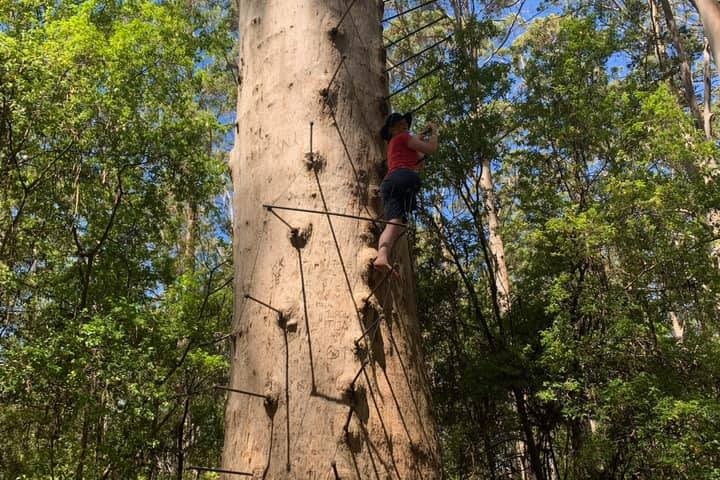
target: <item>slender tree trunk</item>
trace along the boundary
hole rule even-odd
[[[498,210],[491,170],[491,161],[487,158],[482,161],[481,185],[483,189],[485,209],[488,221],[489,237],[489,247],[495,263],[494,268],[494,274],[496,286],[498,294],[498,302],[501,314],[505,315],[509,309],[510,284],[508,271],[505,256],[504,245],[500,230],[500,224],[498,216]]]
[[[711,79],[709,71],[708,47],[714,58],[716,69],[720,69],[720,5],[714,0],[691,0],[700,16],[706,38],[704,79],[705,87],[705,114],[703,118],[703,127],[707,138],[712,140],[712,115],[710,111],[711,97]],[[714,237],[720,236],[720,212],[714,209],[708,213],[707,220],[713,229]],[[711,247],[712,254],[716,261],[716,267],[720,269],[720,243],[716,240]],[[718,168],[716,160],[708,157],[707,165],[714,171]],[[708,182],[712,180],[705,178]]]
[[[518,414],[521,426],[525,439],[524,443],[530,468],[532,474],[531,478],[534,480],[544,480],[545,476],[538,446],[535,440],[531,422],[527,410],[524,395],[519,388],[513,386],[513,394],[515,402],[515,407]]]
[[[483,190],[485,211],[487,217],[489,236],[488,244],[494,265],[492,265],[497,296],[497,302],[501,316],[505,317],[510,307],[510,283],[498,213],[498,208],[492,176],[490,159],[484,158],[482,162],[481,185]],[[520,468],[523,479],[540,479],[545,477],[538,449],[526,411],[524,395],[517,389],[513,391],[515,398],[515,408],[522,424],[525,441],[516,441],[514,447],[518,452]]]
[[[80,451],[78,457],[78,463],[75,472],[75,480],[82,480],[84,477],[84,467],[86,454],[87,450],[87,446],[89,431],[89,423],[87,417],[87,412],[83,410],[83,415],[82,430],[80,442]]]
[[[650,19],[653,32],[653,43],[656,57],[660,68],[664,70],[667,60],[667,54],[665,45],[662,40],[662,35],[658,9],[655,0],[648,0],[651,16],[650,14]]]
[[[684,96],[690,110],[698,126],[702,128],[703,120],[696,100],[691,67],[684,49],[680,35],[669,0],[659,0],[665,17],[667,26],[672,38],[680,64],[680,71],[683,84]]]
[[[691,0],[691,1],[699,13],[705,35],[708,40],[715,62],[716,68],[720,68],[720,7],[716,0]]]
[[[176,439],[177,447],[177,469],[176,476],[177,480],[182,480],[185,466],[185,427],[189,413],[190,399],[189,395],[184,399],[183,413],[177,425],[177,435]]]
[[[275,209],[269,213],[263,203],[365,216],[379,214],[379,203],[373,194],[380,180],[374,173],[384,157],[378,133],[387,109],[384,99],[387,90],[380,24],[383,2],[239,0],[241,86],[238,97],[238,130],[230,164],[234,185],[235,337],[229,386],[268,397],[264,398],[240,393],[228,393],[223,469],[251,473],[262,479],[297,479],[334,478],[333,461],[341,479],[434,479],[440,476],[438,439],[432,418],[420,342],[413,283],[406,240],[398,242],[394,258],[401,264],[401,280],[371,273],[377,233],[369,222]],[[377,320],[380,329],[372,329],[356,349],[355,340]],[[353,5],[336,34],[331,34],[348,5]],[[310,122],[314,122],[312,156],[310,152]],[[343,56],[347,58],[326,91]]]
[[[182,271],[195,271],[196,240],[197,236],[197,228],[198,214],[197,207],[194,201],[190,201],[184,205],[185,227],[184,237],[182,243],[183,252],[182,259]]]
[[[709,42],[706,37],[703,56],[704,62],[703,75],[704,81],[703,122],[705,134],[708,140],[712,140],[712,120],[713,116],[711,108],[712,90],[712,79],[710,63],[710,59],[711,55]]]

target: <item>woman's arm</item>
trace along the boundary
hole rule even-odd
[[[436,152],[438,147],[437,127],[433,124],[428,125],[431,129],[431,134],[427,142],[424,141],[416,137],[411,137],[408,141],[408,147],[418,152],[425,154],[432,154]]]

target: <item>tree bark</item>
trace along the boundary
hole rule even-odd
[[[709,40],[706,37],[703,55],[704,62],[703,75],[704,82],[703,121],[704,130],[707,140],[712,140],[712,120],[713,116],[711,108],[712,92],[712,80],[710,64],[710,58],[711,54]]]
[[[697,103],[690,64],[684,49],[680,35],[669,0],[660,0],[660,4],[664,13],[668,29],[672,37],[680,65],[681,81],[682,79],[685,99],[696,122],[699,128],[702,128],[703,120]]]
[[[720,68],[720,5],[714,0],[691,0],[699,14],[705,35],[709,42],[711,51],[715,62],[716,68]]]
[[[229,386],[266,397],[229,392],[222,468],[269,479],[334,478],[333,461],[340,479],[440,478],[438,441],[430,408],[428,382],[424,372],[413,282],[406,238],[398,242],[394,258],[401,264],[400,280],[371,272],[377,233],[370,222],[301,212],[263,209],[263,203],[365,216],[379,216],[379,202],[375,195],[384,151],[378,133],[388,108],[384,99],[388,89],[381,35],[382,2],[239,0],[239,15],[241,84],[238,97],[238,128],[230,165],[234,184],[235,336]],[[371,328],[356,350],[354,341],[377,320],[378,329]],[[336,33],[332,34],[347,6],[352,6]],[[310,122],[314,122],[312,156],[310,146]]]
[[[494,186],[492,178],[491,163],[489,159],[485,157],[482,161],[481,186],[483,190],[485,209],[488,221],[489,239],[489,246],[494,262],[494,278],[497,291],[499,308],[502,315],[505,315],[509,309],[510,285],[508,270],[505,258],[504,243],[501,234],[497,203]]]
[[[524,395],[520,388],[514,387],[512,389],[515,402],[515,407],[519,417],[521,428],[523,432],[525,442],[524,443],[527,455],[527,460],[530,465],[531,474],[530,478],[533,480],[542,480],[546,479],[543,467],[538,446],[535,440],[532,425],[527,410]]]
[[[198,209],[194,201],[189,201],[184,205],[185,230],[181,244],[183,253],[180,271],[185,272],[189,271],[191,272],[195,270],[196,241],[197,235]]]
[[[660,24],[658,8],[655,0],[648,0],[648,4],[650,9],[650,18],[653,34],[653,44],[659,67],[663,70],[667,62],[667,54],[665,45],[662,40],[662,34]]]
[[[720,69],[720,5],[714,0],[690,0],[698,12],[700,17],[707,43],[705,47],[705,56],[704,61],[705,65],[704,74],[705,96],[704,100],[705,110],[703,120],[703,127],[707,140],[712,139],[712,114],[710,110],[711,80],[709,72],[709,62],[707,57],[708,47],[715,62],[716,69]],[[717,237],[720,232],[720,212],[711,209],[707,216],[708,223],[712,226],[714,235]],[[720,245],[718,241],[714,241],[711,247],[712,254],[716,261],[716,267],[720,269]],[[717,170],[717,162],[712,158],[708,158],[707,166],[712,170]],[[707,177],[705,181],[712,181]]]
[[[185,427],[189,413],[190,399],[190,394],[185,397],[183,408],[183,413],[178,422],[176,442],[177,446],[177,469],[176,476],[177,480],[182,480],[185,466]]]

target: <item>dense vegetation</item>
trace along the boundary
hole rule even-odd
[[[27,1],[0,4],[0,407],[0,478],[170,478],[186,460],[216,463],[222,441],[222,402],[209,394],[188,396],[221,381],[227,370],[223,341],[231,313],[228,212],[221,195],[227,182],[223,160],[216,153],[226,129],[218,120],[232,103],[233,88],[218,58],[233,44],[225,3],[189,7],[183,2],[57,2]]]
[[[389,49],[392,64],[452,33],[454,38],[391,72],[395,88],[438,66],[442,71],[394,98],[396,110],[408,110],[431,100],[416,116],[441,123],[442,150],[428,161],[424,195],[413,235],[423,332],[448,478],[720,479],[720,326],[717,321],[720,296],[717,147],[713,133],[705,132],[695,104],[702,94],[703,33],[690,3],[616,1],[500,4],[453,0],[422,8],[385,26],[388,42],[436,19],[441,5],[450,16]],[[224,2],[84,1],[56,2],[28,1],[0,2],[0,437],[0,478],[190,478],[187,464],[216,465],[221,451],[223,398],[211,389],[227,375],[226,344],[232,305],[225,143],[235,87],[232,5]],[[498,288],[497,275],[503,260],[509,276],[508,292]],[[684,64],[694,72],[695,91],[689,92],[682,79]],[[420,2],[388,1],[385,8],[401,10]],[[482,182],[483,167],[492,171],[490,192]],[[495,258],[498,237],[504,244],[504,259]],[[492,211],[500,218],[497,228],[489,226]]]

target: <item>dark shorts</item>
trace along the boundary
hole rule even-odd
[[[411,211],[415,209],[416,205],[416,196],[420,188],[421,183],[419,175],[415,171],[408,169],[400,169],[393,172],[385,178],[381,184],[380,189],[384,205],[384,214],[385,220],[400,219],[406,222]]]

